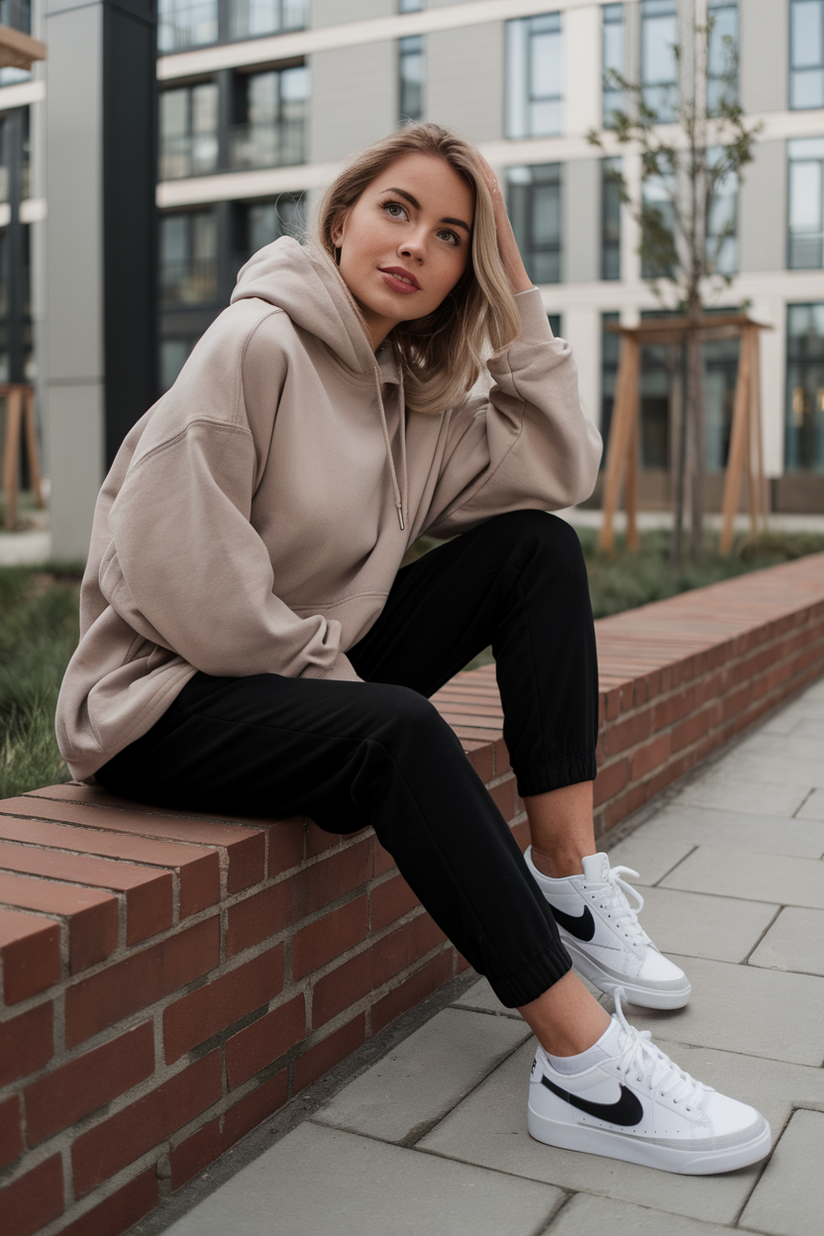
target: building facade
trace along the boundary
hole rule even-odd
[[[584,408],[607,431],[617,362],[617,338],[605,329],[614,320],[630,325],[661,309],[641,269],[638,227],[609,174],[617,159],[629,186],[641,184],[640,158],[613,143],[608,120],[621,95],[604,73],[612,67],[642,85],[645,98],[660,110],[678,103],[676,44],[687,45],[696,20],[695,0],[641,0],[604,4],[574,0],[161,0],[158,16],[158,330],[160,390],[170,386],[195,341],[228,300],[238,268],[255,249],[285,233],[299,235],[314,201],[348,155],[412,117],[453,125],[476,143],[504,183],[516,233],[551,320],[576,350]],[[748,305],[753,317],[773,328],[760,333],[765,462],[776,510],[824,510],[824,0],[700,0],[713,20],[707,92],[710,105],[724,87],[723,54],[735,53],[737,93],[751,123],[760,122],[754,157],[740,183],[727,183],[710,221],[710,233],[726,236],[718,264],[733,280],[716,297],[717,309]],[[645,349],[642,380],[642,493],[647,505],[667,505],[673,360],[665,349]],[[706,346],[708,500],[715,505],[728,446],[737,343]],[[0,84],[0,116],[23,104],[36,109],[45,81]],[[46,207],[33,187],[20,212],[34,222]],[[33,236],[31,269],[35,283],[44,261]],[[591,129],[604,135],[605,156],[587,140]]]

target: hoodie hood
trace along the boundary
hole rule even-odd
[[[314,335],[330,348],[346,367],[359,373],[374,373],[376,360],[355,303],[332,258],[314,248],[304,247],[291,237],[282,237],[259,251],[241,268],[231,299],[232,303],[248,298],[258,298],[284,310],[295,325]]]

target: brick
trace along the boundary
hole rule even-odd
[[[374,854],[373,875],[377,877],[390,871],[396,869],[395,861],[391,854],[382,846],[377,837],[373,837]]]
[[[106,959],[118,944],[118,897],[104,892],[58,882],[0,873],[0,902],[63,917],[68,920],[70,967],[71,973],[76,973]]]
[[[157,1206],[160,1201],[156,1166],[152,1166],[112,1194],[101,1203],[61,1229],[61,1236],[117,1236],[126,1231]]]
[[[688,718],[673,728],[670,735],[672,752],[675,754],[698,741],[707,734],[720,719],[719,710],[715,708],[707,708],[702,711]]]
[[[9,842],[0,841],[0,868],[7,870],[125,893],[127,912],[127,943],[138,942],[171,926],[173,919],[173,882],[171,874],[132,864]]]
[[[310,1048],[294,1062],[294,1089],[296,1093],[316,1080],[357,1049],[365,1040],[365,1014],[361,1013],[321,1041]]]
[[[474,742],[464,745],[470,763],[482,781],[486,783],[494,778],[494,744],[490,742]]]
[[[230,1091],[271,1064],[303,1038],[306,1031],[305,999],[302,993],[293,999],[266,1014],[228,1040],[225,1045],[225,1052],[228,1084]]]
[[[314,987],[312,1007],[312,1024],[315,1029],[324,1024],[443,942],[445,937],[428,915],[423,914],[378,941],[318,981]]]
[[[511,770],[511,766],[508,749],[502,737],[494,741],[494,768],[495,776],[500,776]]]
[[[66,823],[18,818],[0,815],[0,838],[42,846],[163,867],[177,871],[179,879],[181,918],[217,902],[220,889],[219,856],[217,850],[193,845],[184,845],[136,836],[130,836],[89,827],[79,828]]]
[[[214,1051],[199,1060],[161,1086],[77,1138],[72,1148],[72,1158],[75,1194],[79,1197],[87,1193],[169,1137],[219,1100],[221,1093],[221,1057],[219,1051]]]
[[[216,845],[224,849],[227,861],[229,892],[236,892],[260,881],[264,875],[265,838],[262,829],[224,822],[196,814],[136,805],[113,797],[91,786],[59,785],[4,801],[0,807],[0,813],[73,823],[117,833],[204,845]]]
[[[60,924],[52,920],[0,908],[0,957],[3,967],[3,992],[6,1005],[12,1005],[49,987],[59,979],[61,970],[60,943]],[[0,1073],[4,1070],[0,1057]]]
[[[370,878],[372,870],[371,836],[299,871],[295,874],[229,908],[226,947],[228,955],[232,955],[280,931],[352,891]]]
[[[644,710],[608,728],[605,733],[605,753],[608,757],[624,751],[646,740],[653,731],[653,709],[645,709]]]
[[[28,1145],[33,1146],[92,1112],[150,1076],[154,1068],[154,1036],[152,1023],[147,1021],[134,1029],[73,1060],[42,1077],[27,1087],[25,1093]]]
[[[0,1086],[3,1086],[44,1066],[53,1056],[53,1008],[51,1001],[34,1008],[23,1014],[0,1024]]]
[[[629,780],[629,761],[625,758],[620,758],[610,765],[599,770],[594,785],[594,802],[596,807],[622,790]]]
[[[368,928],[368,902],[365,894],[323,916],[296,933],[291,942],[292,974],[294,979],[300,979],[352,947],[366,936]]]
[[[402,875],[398,875],[372,889],[369,896],[370,916],[370,930],[379,931],[421,903]]]
[[[284,975],[283,945],[279,945],[236,969],[214,979],[166,1008],[163,1017],[164,1050],[166,1063],[171,1064],[192,1048],[269,1002],[282,990]]]
[[[302,817],[288,820],[275,822],[267,829],[268,837],[268,876],[274,877],[291,868],[300,865],[304,858],[306,823]]]
[[[665,733],[653,739],[640,749],[634,752],[631,758],[631,777],[633,781],[645,776],[654,769],[665,763],[670,754],[670,733]]]
[[[516,825],[512,826],[510,830],[522,854],[531,843],[531,836],[529,824],[527,820],[523,820]]]
[[[21,1119],[20,1098],[16,1093],[0,1104],[0,1168],[15,1161],[22,1154],[23,1146],[21,1128]]]
[[[444,951],[377,1002],[371,1009],[371,1031],[374,1036],[393,1020],[409,1009],[414,1007],[452,977],[453,959],[450,951]]]
[[[313,820],[308,820],[306,831],[306,851],[307,857],[314,857],[331,849],[339,847],[344,839],[343,835],[322,829]]]
[[[505,821],[509,822],[516,815],[515,802],[516,781],[513,775],[505,782],[488,790],[489,794]]]
[[[267,1080],[220,1116],[194,1133],[170,1152],[172,1190],[175,1190],[216,1159],[250,1131],[285,1104],[288,1097],[288,1083],[286,1069]]]
[[[219,916],[213,916],[171,936],[162,942],[133,954],[69,988],[66,994],[66,1045],[71,1047],[186,985],[219,964]]]
[[[62,1161],[60,1155],[54,1155],[17,1179],[0,1191],[0,1213],[3,1223],[2,1230],[3,1236],[30,1236],[64,1212]]]

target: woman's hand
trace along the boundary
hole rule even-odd
[[[483,156],[479,154],[479,158],[483,168],[492,199],[500,255],[513,293],[529,290],[534,286],[525,269],[506,208],[501,190],[494,172]]]

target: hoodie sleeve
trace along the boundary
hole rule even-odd
[[[450,413],[447,440],[438,479],[423,530],[438,536],[453,536],[497,514],[527,508],[550,510],[567,508],[589,496],[594,486],[602,450],[599,432],[583,413],[578,393],[577,372],[568,343],[552,336],[539,291],[532,289],[515,297],[522,319],[522,335],[488,367],[495,383],[486,400],[472,402]]]
[[[177,432],[167,432],[159,442],[143,441],[109,513],[111,540],[99,569],[100,588],[109,604],[139,635],[177,653],[197,669],[214,676],[240,677],[260,673],[357,680],[353,667],[339,650],[341,625],[320,615],[300,618],[276,595],[272,564],[264,544],[250,521],[254,490],[263,465],[283,379],[284,359],[267,355],[266,382],[256,382],[270,391],[268,436],[263,429],[264,409],[257,407],[254,436],[246,412],[243,390],[247,374],[244,354],[230,384],[222,375],[231,368],[226,362],[215,366],[211,385],[201,370],[198,390],[184,390],[186,405],[199,408],[197,414],[184,413]],[[234,405],[233,418],[221,410]]]

